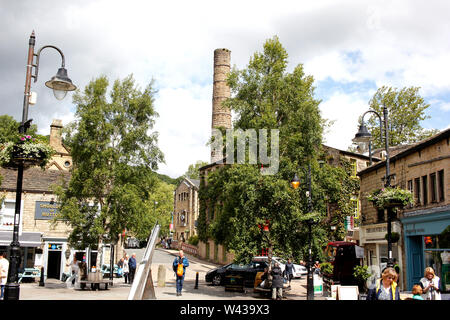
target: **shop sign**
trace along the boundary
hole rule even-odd
[[[59,212],[59,204],[52,202],[40,201],[36,201],[35,210],[35,220],[52,220]]]

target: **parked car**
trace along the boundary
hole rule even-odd
[[[226,270],[232,266],[232,264],[228,264],[211,270],[207,272],[205,276],[205,280],[207,283],[211,283],[216,286],[220,285],[224,285],[225,278],[225,274]]]
[[[307,275],[307,268],[303,266],[296,264],[294,264],[293,277],[296,278],[301,278],[302,276],[303,275]],[[287,260],[284,259],[279,257],[274,256],[276,257],[272,257],[272,261],[277,262],[278,262],[282,271],[284,272],[287,261]],[[269,257],[265,256],[258,256],[253,258],[254,261],[263,261],[267,262]]]
[[[244,286],[253,288],[254,284],[255,278],[258,272],[264,272],[264,269],[268,266],[267,262],[261,261],[253,261],[248,264],[233,264],[229,266],[226,270],[225,275],[225,285],[228,276],[238,276],[242,277],[244,282]]]

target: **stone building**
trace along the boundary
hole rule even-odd
[[[53,120],[50,129],[50,145],[55,149],[56,153],[49,162],[45,171],[38,167],[24,168],[23,189],[19,227],[19,241],[22,253],[22,259],[20,268],[44,267],[45,278],[61,279],[63,274],[70,272],[69,265],[75,253],[79,261],[85,260],[89,267],[96,264],[97,251],[89,248],[78,250],[70,247],[67,241],[71,228],[63,221],[53,222],[53,218],[56,214],[58,209],[55,195],[52,190],[52,185],[59,184],[63,181],[70,181],[72,161],[69,151],[64,145],[61,138],[62,124],[61,120]],[[0,174],[4,178],[0,187],[0,194],[4,195],[5,199],[0,211],[0,250],[7,252],[12,239],[16,198],[17,170],[12,168],[0,168]],[[105,246],[103,254],[103,262],[109,265],[109,246]],[[124,251],[121,241],[116,248],[116,255]]]
[[[396,232],[399,236],[399,241],[393,244],[393,258],[397,260],[401,270],[400,277],[400,286],[406,291],[411,290],[413,284],[417,282],[422,278],[425,267],[432,266],[442,280],[443,289],[449,290],[450,282],[449,248],[450,202],[450,182],[449,178],[450,162],[450,128],[429,138],[414,144],[404,149],[390,157],[391,185],[412,191],[415,198],[415,204],[398,211],[392,222],[392,232]],[[366,198],[367,193],[384,186],[384,181],[386,161],[382,161],[358,173],[361,179],[362,211],[362,224],[360,228],[360,245],[364,247],[365,253],[365,264],[369,266],[374,273],[378,275],[385,266],[387,261],[387,242],[385,238],[387,231],[387,213],[383,210],[376,210]]]
[[[197,235],[197,222],[199,210],[199,203],[198,192],[200,184],[200,180],[192,179],[186,177],[180,182],[175,191],[174,196],[174,209],[173,213],[174,231],[174,240],[185,242],[192,236]]]

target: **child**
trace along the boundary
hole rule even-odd
[[[422,296],[423,291],[421,286],[417,284],[413,286],[412,291],[413,295],[412,299],[419,300],[424,300]]]

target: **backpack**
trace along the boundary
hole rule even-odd
[[[183,265],[182,263],[178,263],[178,265],[176,271],[177,276],[181,276],[179,277],[183,276],[184,271],[183,269]]]

